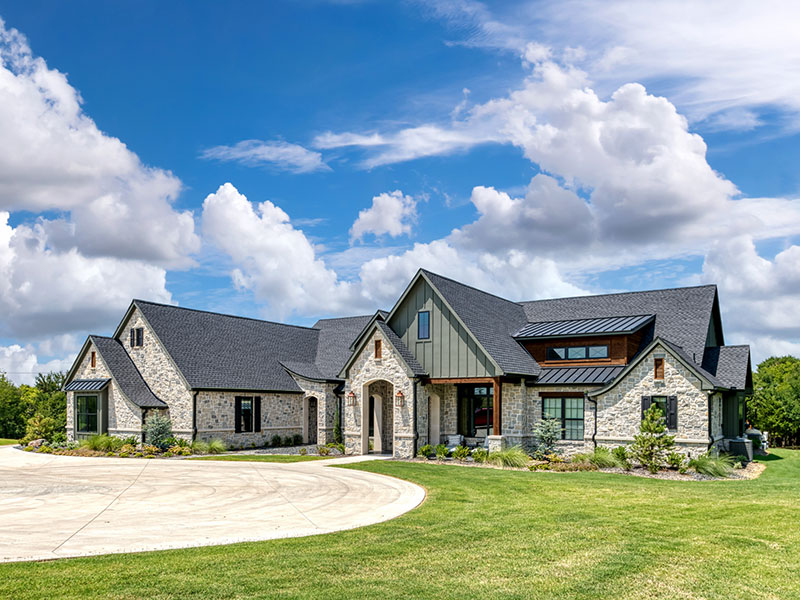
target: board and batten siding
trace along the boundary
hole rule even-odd
[[[477,344],[474,339],[447,307],[439,296],[424,279],[420,278],[397,309],[388,324],[402,340],[431,378],[476,377],[492,377],[496,375],[494,365]],[[417,316],[420,311],[430,311],[430,340],[417,340]]]

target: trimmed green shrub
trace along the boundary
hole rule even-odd
[[[464,462],[470,454],[470,449],[465,446],[461,445],[457,447],[453,452],[453,456],[456,460]]]
[[[283,438],[283,444],[281,444],[285,447],[290,447],[294,445],[294,438],[292,435],[288,435]]]
[[[418,456],[426,459],[432,457],[435,453],[434,448],[429,444],[425,444],[419,448],[418,452]]]
[[[627,471],[632,470],[632,464],[630,458],[630,454],[626,446],[616,446],[612,451],[612,453],[616,458],[620,467]]]
[[[733,470],[734,461],[733,458],[727,455],[715,455],[708,452],[688,461],[688,466],[700,474],[715,477],[725,478],[730,476]]]
[[[671,451],[666,457],[666,461],[669,468],[675,470],[680,470],[686,460],[685,455],[681,453],[676,451]]]
[[[143,428],[146,442],[163,450],[169,446],[169,438],[172,438],[171,422],[168,416],[158,413],[149,416]]]
[[[208,442],[208,450],[207,450],[209,454],[219,454],[225,452],[227,449],[226,444],[220,438],[214,438]]]
[[[630,447],[631,452],[638,462],[652,473],[656,473],[664,467],[666,461],[666,457],[674,448],[674,436],[668,435],[663,413],[657,404],[652,404],[645,412],[640,427],[640,432],[635,437]]]
[[[303,444],[303,435],[301,434],[294,434],[293,439],[293,445],[298,446]]]
[[[325,446],[327,447],[333,450],[333,449],[338,450],[339,453],[343,455],[345,454],[345,445],[342,443],[330,442]]]
[[[485,463],[487,460],[489,452],[486,448],[478,447],[472,450],[471,455],[473,459],[476,463]]]
[[[280,435],[276,434],[271,437],[270,444],[273,447],[280,447],[282,444],[282,438]]]
[[[335,412],[334,419],[334,430],[333,432],[334,442],[338,444],[343,444],[343,436],[342,434],[340,414],[338,407],[337,407]]]
[[[519,444],[506,449],[498,451],[490,452],[488,456],[488,462],[506,468],[522,468],[526,466],[531,459]]]
[[[318,446],[317,451],[317,453],[321,456],[326,456],[330,455],[330,450],[331,449],[326,446]]]
[[[303,456],[307,455],[307,450],[305,447],[301,447],[299,451],[299,454]]]
[[[435,452],[437,460],[442,460],[448,457],[450,453],[448,449],[445,444],[438,444],[435,448]]]

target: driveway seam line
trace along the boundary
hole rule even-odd
[[[101,515],[105,512],[126,492],[138,481],[144,471],[150,463],[147,461],[131,483],[122,490],[101,510],[93,517],[51,551],[54,553],[97,519]]]
[[[305,519],[315,528],[321,530],[323,529],[315,523],[301,510],[287,497],[281,492],[279,487],[276,486],[265,478],[261,470],[256,467],[254,467],[260,478],[269,486],[301,515]]]

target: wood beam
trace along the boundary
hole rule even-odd
[[[494,383],[493,406],[493,435],[500,436],[502,428],[502,381],[500,377],[495,377],[493,383]]]

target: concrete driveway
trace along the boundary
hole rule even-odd
[[[399,479],[359,471],[331,468],[325,465],[365,460],[357,457],[286,464],[277,463],[68,457],[28,453],[9,447],[0,447],[0,561],[32,560],[222,544],[318,534],[364,526],[397,517],[423,502],[424,489]]]

